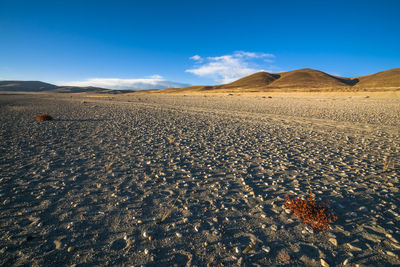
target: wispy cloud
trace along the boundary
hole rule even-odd
[[[214,57],[209,57],[203,58],[199,55],[195,55],[189,58],[198,63],[192,68],[185,71],[198,76],[212,78],[217,82],[228,83],[247,75],[262,71],[269,71],[261,67],[266,62],[271,63],[275,57],[273,54],[241,51],[237,51],[232,54]]]
[[[193,55],[195,56],[190,57],[190,59],[198,62],[202,62],[203,60],[203,58],[198,55]]]
[[[145,78],[133,79],[107,78],[91,78],[81,81],[60,82],[59,84],[63,85],[74,86],[80,86],[85,87],[89,86],[106,88],[111,89],[124,89],[135,90],[156,89],[173,88],[177,88],[189,86],[188,84],[181,83],[165,80],[162,76],[158,75],[153,75]]]

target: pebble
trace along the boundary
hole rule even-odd
[[[332,245],[337,246],[338,244],[336,239],[334,238],[330,238],[329,241]]]
[[[362,249],[349,243],[346,244],[348,248],[352,251],[362,251]]]
[[[214,230],[212,234],[215,236],[217,236],[221,233],[217,230]]]
[[[56,247],[54,247],[58,250],[61,249],[62,244],[59,240],[55,240],[54,243]]]
[[[235,252],[236,254],[240,254],[241,252],[241,251],[240,247],[235,247]]]
[[[305,229],[306,231],[312,234],[314,233],[314,231],[312,227],[308,225],[307,225]]]
[[[320,260],[321,266],[325,267],[329,267],[329,265],[325,260],[321,258]]]
[[[270,251],[270,247],[265,245],[263,245],[262,248],[263,251],[267,253],[271,252]]]

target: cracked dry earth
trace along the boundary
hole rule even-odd
[[[283,97],[263,98],[259,96],[200,96],[144,95],[97,97],[61,94],[44,95],[0,95],[0,266],[161,266],[165,265],[190,266],[266,266],[303,266],[392,266],[400,264],[399,165],[400,98],[389,99],[330,97],[313,97],[307,98]],[[338,219],[327,231],[317,231],[306,225],[283,206],[285,196],[305,196],[311,186],[318,201],[329,201]],[[54,121],[36,122],[35,116],[46,111],[54,117]]]

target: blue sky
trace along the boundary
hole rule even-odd
[[[326,0],[312,1],[237,1],[233,0],[139,1],[112,1],[90,0],[46,1],[0,0],[0,79],[29,80],[39,80],[59,84],[92,85],[117,88],[138,88],[176,86],[183,84],[217,84],[230,81],[257,71],[282,72],[306,67],[321,70],[331,74],[349,77],[369,74],[388,69],[400,67],[400,1],[350,1],[330,1]]]

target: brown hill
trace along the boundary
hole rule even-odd
[[[279,78],[279,74],[272,74],[265,72],[258,72],[235,81],[231,83],[217,86],[214,86],[214,89],[219,89],[238,88],[264,88],[270,84],[274,81]]]
[[[344,87],[348,87],[350,82],[344,78],[335,77],[323,72],[311,69],[301,69],[287,72],[279,73],[280,78],[269,84],[269,88],[330,88],[335,87],[339,88]]]
[[[359,80],[355,87],[360,88],[373,88],[392,87],[396,87],[400,88],[400,68],[395,68],[397,69],[393,69],[376,73],[374,74],[358,77],[354,78]]]

